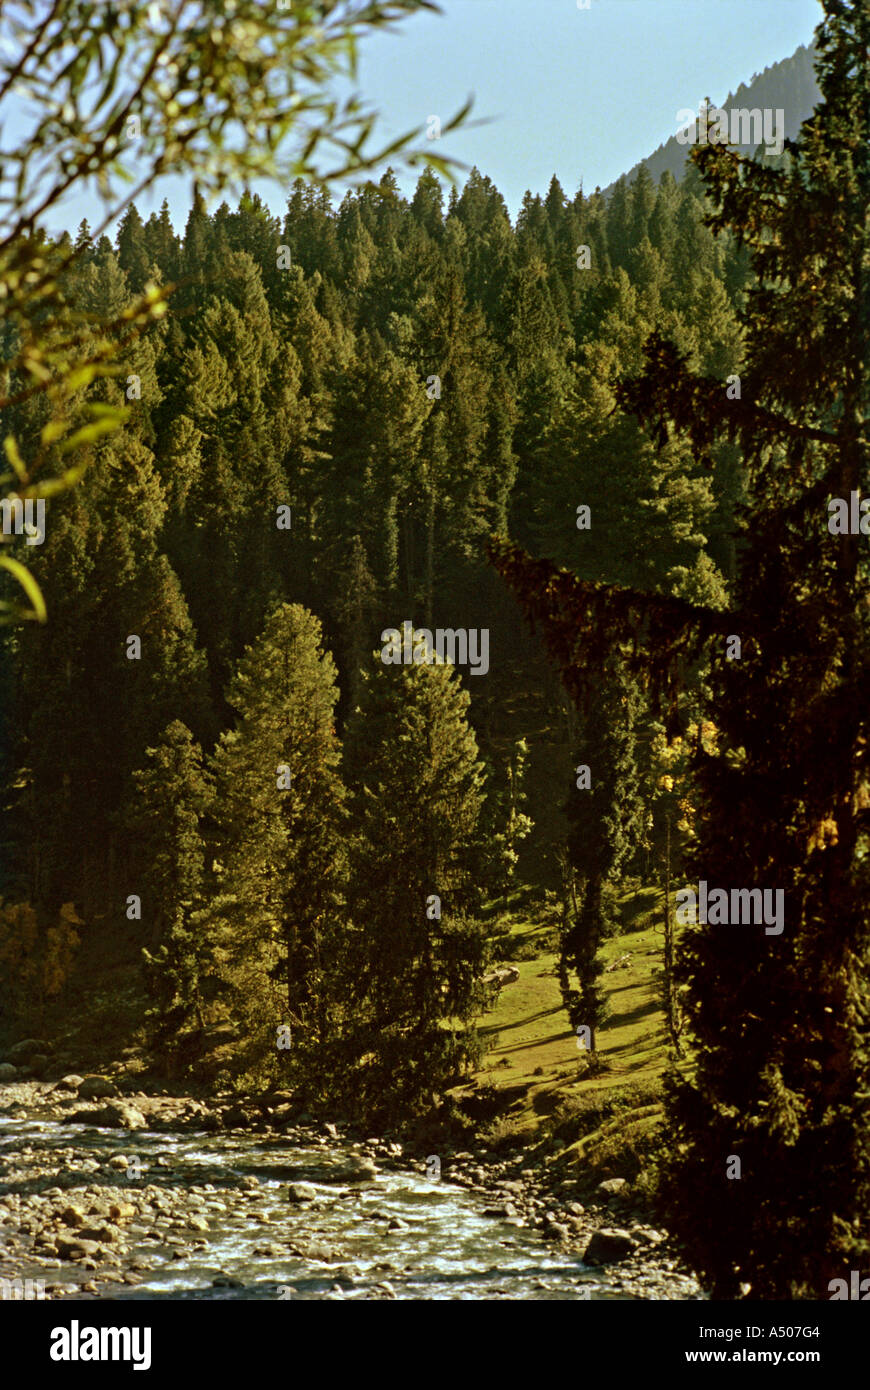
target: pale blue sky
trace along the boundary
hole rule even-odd
[[[444,138],[440,147],[489,176],[503,194],[514,217],[526,188],[544,194],[554,171],[568,194],[607,185],[677,131],[676,111],[697,106],[705,95],[718,102],[761,69],[790,55],[802,43],[807,43],[823,14],[818,0],[591,0],[589,10],[578,10],[576,0],[442,0],[443,16],[420,15],[403,25],[401,36],[378,35],[369,42],[360,67],[360,89],[383,111],[385,132],[397,135],[436,113],[444,122],[474,92],[474,116],[495,118],[489,124]]]
[[[675,132],[677,110],[696,107],[705,95],[717,102],[761,70],[809,41],[822,15],[819,0],[590,0],[590,9],[578,9],[577,0],[440,0],[442,15],[420,14],[364,42],[357,88],[382,114],[381,144],[437,115],[444,124],[472,93],[475,99],[472,118],[489,118],[489,122],[442,138],[432,147],[478,167],[494,181],[514,218],[526,188],[544,194],[554,171],[570,196],[581,183],[587,191],[606,186]],[[178,179],[138,203],[144,217],[167,195],[176,227],[182,230],[189,208],[189,191]],[[87,217],[95,225],[99,208],[76,198],[69,209],[68,227]],[[283,214],[286,191],[269,184],[258,188],[275,214]],[[404,191],[412,190],[417,173],[399,177]]]

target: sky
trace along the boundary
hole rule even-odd
[[[376,35],[363,50],[358,86],[383,114],[385,133],[397,135],[437,114],[444,125],[471,93],[476,97],[471,119],[486,117],[489,123],[442,138],[437,147],[491,177],[515,217],[526,188],[544,195],[554,172],[569,196],[582,184],[586,191],[607,186],[676,132],[679,109],[696,109],[706,95],[717,103],[754,75],[809,42],[822,13],[818,0],[590,0],[589,9],[578,9],[576,0],[440,0],[443,16],[418,15],[402,26],[401,35]]]
[[[822,14],[819,0],[587,0],[534,0],[439,0],[442,14],[417,14],[389,31],[371,35],[363,42],[356,89],[382,115],[378,129],[382,144],[437,117],[444,126],[471,95],[475,98],[470,127],[433,141],[433,149],[476,167],[493,180],[514,219],[527,188],[544,195],[554,172],[570,197],[580,185],[588,192],[608,185],[677,131],[677,111],[697,107],[705,96],[717,103],[758,72],[809,42]],[[185,180],[166,181],[136,204],[145,218],[167,196],[176,230],[184,229],[191,196]],[[99,223],[99,205],[77,198],[66,209],[66,226],[74,228],[83,217]],[[257,190],[277,216],[283,214],[288,191],[273,184],[258,184]],[[403,192],[411,192],[419,172],[396,169]]]

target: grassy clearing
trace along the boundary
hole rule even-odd
[[[616,931],[603,945],[602,957],[615,968],[602,976],[611,1014],[598,1036],[596,1050],[606,1069],[597,1074],[585,1075],[586,1064],[563,1009],[556,970],[552,911],[512,923],[504,957],[519,969],[520,980],[503,988],[493,1009],[480,1023],[491,1048],[475,1081],[501,1091],[504,1111],[486,1133],[498,1147],[522,1143],[540,1148],[549,1159],[588,1169],[594,1178],[620,1174],[636,1177],[654,1152],[663,1114],[661,1099],[662,1074],[668,1062],[668,1045],[660,996],[662,956],[661,895],[653,889],[616,893],[611,900]],[[527,958],[539,943],[543,948],[532,958]]]

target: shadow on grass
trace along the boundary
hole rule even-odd
[[[479,1033],[483,1036],[510,1031],[563,1011],[561,1002],[557,1005],[520,1019],[507,1023],[487,1025],[478,1029]]]

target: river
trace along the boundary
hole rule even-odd
[[[214,1299],[600,1299],[634,1297],[698,1297],[690,1282],[658,1270],[627,1284],[621,1268],[586,1269],[576,1251],[548,1242],[508,1204],[506,1215],[493,1208],[492,1198],[443,1178],[432,1180],[403,1161],[378,1158],[378,1176],[367,1184],[341,1182],[340,1174],[347,1161],[359,1161],[360,1148],[297,1134],[176,1133],[88,1128],[28,1117],[0,1115],[0,1215],[5,1235],[3,1273],[44,1281],[51,1297]],[[58,1242],[77,1233],[103,1242],[90,1259],[58,1258]],[[288,1200],[289,1183],[313,1185],[299,1204]],[[128,1206],[113,1223],[109,1203],[121,1197]],[[128,1176],[131,1154],[138,1167]]]

